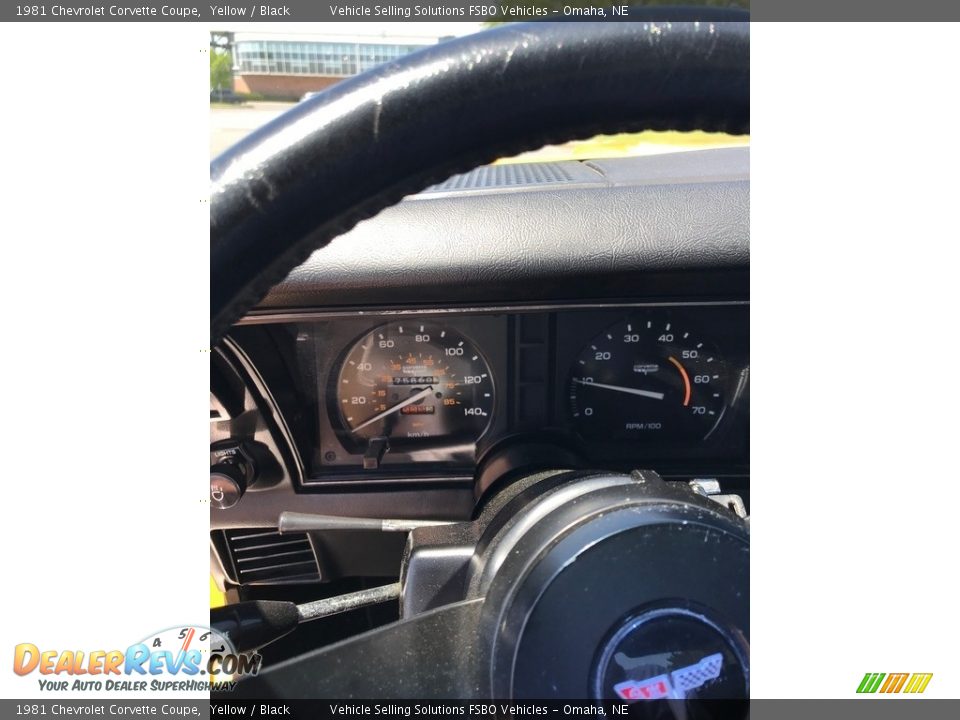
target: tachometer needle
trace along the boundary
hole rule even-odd
[[[407,406],[417,402],[431,395],[435,390],[430,386],[409,397],[388,409],[370,418],[356,427],[352,428],[351,432],[356,432],[396,412]]]
[[[614,391],[660,400],[664,399],[664,393],[655,392],[627,387],[585,381],[580,379],[574,379],[574,382],[584,385]]]

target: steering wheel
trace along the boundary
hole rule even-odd
[[[404,606],[411,606],[415,571],[423,578],[428,549],[446,544],[467,549],[467,570],[446,576],[448,601],[384,628],[298,658],[239,686],[237,695],[289,697],[600,697],[609,695],[617,673],[632,673],[632,685],[616,685],[618,697],[650,697],[664,661],[643,648],[655,647],[688,660],[666,672],[672,697],[696,697],[698,688],[723,686],[720,697],[745,697],[748,690],[748,528],[742,519],[710,500],[651,474],[561,473],[532,475],[507,485],[472,522],[451,529],[425,528],[411,533],[404,570]],[[498,157],[596,134],[646,130],[749,131],[749,28],[741,12],[706,10],[693,22],[658,21],[656,11],[644,21],[624,23],[536,23],[511,25],[439,44],[341,83],[298,106],[246,138],[211,163],[211,339],[214,343],[275,284],[314,250],[407,195]]]
[[[554,23],[509,25],[462,39],[447,41],[338,84],[257,130],[211,163],[211,336],[213,343],[275,284],[314,250],[407,195],[496,158],[595,134],[647,130],[700,130],[744,134],[749,130],[749,30],[746,22],[712,22],[711,18],[743,18],[740,12],[711,11],[700,22]]]

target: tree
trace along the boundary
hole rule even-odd
[[[232,90],[232,82],[233,78],[232,65],[232,57],[228,51],[215,49],[211,49],[210,54],[210,87],[211,91],[224,90]]]

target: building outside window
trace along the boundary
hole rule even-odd
[[[438,37],[400,37],[288,36],[280,34],[259,34],[240,32],[233,34],[234,91],[272,99],[292,100],[301,98],[305,93],[319,91],[345,78],[397,59],[440,41]]]

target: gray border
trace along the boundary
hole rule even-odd
[[[543,20],[558,21],[630,22],[631,2],[626,0],[615,16],[610,2],[587,5],[571,0],[568,11],[536,7],[536,0],[489,2],[474,0],[344,0],[290,0],[266,3],[249,0],[242,2],[159,2],[149,0],[133,3],[110,1],[68,0],[32,2],[4,4],[0,8],[0,21],[73,22],[194,22],[235,24],[246,22],[470,22],[517,22]],[[488,16],[480,10],[493,7],[497,14]],[[715,7],[705,7],[704,12],[715,11]]]
[[[511,8],[513,13],[491,17],[470,14],[470,8],[485,4],[472,0],[384,0],[378,3],[366,0],[287,0],[283,3],[233,2],[184,2],[166,3],[147,0],[135,4],[72,0],[32,3],[4,3],[0,8],[0,21],[11,22],[192,22],[236,24],[246,22],[456,22],[559,20],[613,22],[632,22],[628,0],[626,16],[614,16],[608,7],[600,3],[593,7],[604,11],[604,15],[565,15],[561,12],[542,10],[536,17],[527,11],[536,3],[511,1],[493,3],[498,8]],[[893,2],[889,0],[807,0],[789,3],[772,0],[753,0],[750,4],[750,20],[763,22],[833,21],[894,21],[903,22],[960,20],[960,3],[920,0]],[[42,8],[43,15],[23,14],[22,8]],[[334,15],[333,7],[345,8],[350,14]],[[266,7],[274,8],[276,14],[263,14]],[[187,14],[170,14],[170,7]],[[669,7],[657,9],[669,14]],[[571,0],[571,6],[583,7]]]
[[[960,716],[960,699],[939,699],[905,698],[897,696],[886,699],[869,699],[863,698],[823,700],[751,700],[750,705],[750,717],[754,720],[865,720],[939,720]],[[197,714],[191,714],[186,717],[210,720],[211,700],[177,700],[92,698],[83,700],[65,698],[61,699],[0,699],[0,718],[26,717],[113,717],[106,709],[111,705],[127,707],[146,707],[154,709],[153,717],[185,717],[180,715],[161,715],[162,705],[196,708]],[[70,708],[93,707],[104,707],[104,712],[95,715],[78,713],[53,715],[52,705]],[[17,715],[18,704],[44,708],[46,714]],[[430,700],[431,705],[463,705],[460,701],[442,701]],[[283,701],[269,700],[264,703],[276,707],[283,707]],[[239,705],[248,705],[258,701],[245,699],[237,701]],[[574,705],[593,705],[590,701],[569,701]],[[326,700],[323,707],[339,703],[334,700]],[[363,704],[359,699],[350,704]],[[399,704],[410,704],[409,699]]]
[[[148,696],[136,699],[115,698],[107,697],[80,699],[65,698],[43,699],[0,699],[0,717],[6,719],[22,718],[26,720],[55,720],[59,718],[100,718],[104,717],[188,719],[193,720],[209,720],[211,713],[211,704],[209,698],[191,699],[153,699]],[[159,680],[171,680],[169,676],[155,676]],[[183,714],[172,714],[170,708],[175,708]],[[58,678],[69,679],[72,685],[73,678]],[[80,679],[101,679],[85,677]]]

